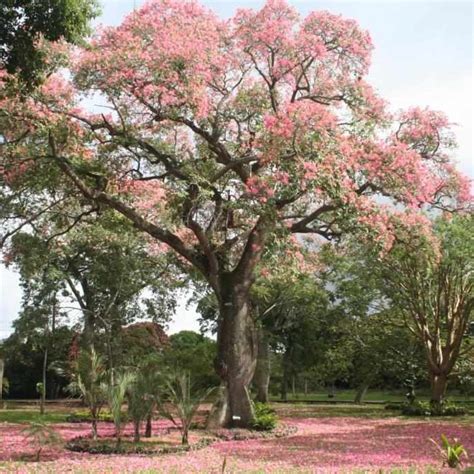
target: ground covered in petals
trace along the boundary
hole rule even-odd
[[[35,451],[22,432],[24,425],[5,423],[0,424],[0,472],[31,473],[116,473],[120,472],[161,473],[220,473],[225,461],[225,472],[246,472],[277,473],[391,471],[395,470],[425,472],[432,468],[434,472],[439,472],[441,464],[440,457],[430,438],[439,439],[441,434],[461,440],[474,459],[474,425],[465,419],[433,420],[410,420],[393,417],[378,418],[355,416],[321,416],[321,409],[306,406],[294,410],[294,416],[289,417],[291,410],[280,409],[284,422],[297,426],[298,431],[285,438],[273,439],[257,439],[241,441],[219,441],[201,450],[184,453],[155,456],[133,455],[93,455],[85,453],[73,453],[62,448],[46,449],[40,462],[23,462],[24,458]],[[90,433],[90,426],[85,423],[57,423],[52,425],[65,441]],[[113,425],[109,423],[100,423],[99,436],[110,436],[113,432]],[[159,420],[154,423],[154,433],[166,432],[170,426],[168,422]],[[126,433],[131,434],[131,426],[127,426]]]

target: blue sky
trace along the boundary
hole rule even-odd
[[[355,19],[371,34],[375,47],[369,79],[383,97],[389,101],[394,109],[403,108],[413,105],[426,106],[446,112],[451,121],[457,124],[455,131],[459,144],[456,154],[460,169],[474,180],[474,160],[472,154],[473,116],[473,3],[452,1],[360,1],[356,2],[289,0],[303,15],[314,9],[323,9]],[[17,278],[13,272],[0,268],[0,338],[7,336],[10,331],[10,324],[18,312],[21,296]],[[107,25],[117,25],[126,14],[142,4],[143,0],[102,0],[103,12],[98,22]],[[231,17],[236,8],[245,7],[257,8],[264,2],[246,0],[204,0],[203,3],[223,17]],[[184,302],[178,310],[176,321],[169,327],[172,331],[197,328],[193,311],[184,309]]]

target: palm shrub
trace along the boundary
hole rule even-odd
[[[107,374],[106,369],[101,356],[93,349],[89,352],[83,352],[79,355],[77,363],[76,378],[69,386],[69,390],[74,394],[79,394],[90,411],[92,428],[92,438],[97,441],[97,422],[101,412],[107,400],[107,396],[105,382]]]
[[[24,433],[26,438],[30,439],[31,443],[35,446],[36,451],[35,456],[35,460],[39,462],[42,451],[44,447],[49,446],[53,446],[58,445],[62,443],[62,439],[60,435],[53,429],[43,422],[31,422],[27,427],[22,430],[22,433]]]
[[[159,383],[157,375],[155,372],[140,370],[136,375],[127,392],[128,408],[128,413],[134,425],[134,442],[140,442],[140,431],[143,420],[150,420],[150,424],[156,402],[156,398],[159,391]],[[151,437],[151,429],[149,434]]]
[[[158,408],[161,414],[168,419],[178,426],[181,432],[182,444],[185,445],[189,444],[188,436],[190,427],[197,410],[202,401],[208,397],[214,388],[199,392],[194,391],[191,383],[189,373],[183,372],[170,375],[165,379],[164,386],[164,394],[166,399],[159,398]]]
[[[127,371],[123,371],[117,373],[110,377],[110,381],[106,385],[107,398],[110,412],[112,416],[115,427],[115,434],[117,442],[117,447],[119,447],[121,443],[121,436],[124,418],[123,419],[122,408],[128,390],[130,386],[134,381],[136,376],[134,373]]]
[[[443,465],[447,465],[451,468],[458,468],[462,463],[462,456],[467,457],[467,452],[463,445],[462,445],[455,437],[451,443],[445,435],[441,435],[441,447],[437,442],[432,439],[431,440],[435,445],[438,449],[443,459]]]

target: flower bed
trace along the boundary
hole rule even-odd
[[[139,442],[133,442],[130,436],[124,437],[120,445],[117,445],[116,438],[110,436],[103,436],[94,441],[90,435],[82,436],[71,439],[66,443],[65,448],[74,452],[85,452],[91,454],[143,454],[152,455],[176,453],[196,450],[204,448],[217,441],[238,441],[282,438],[296,433],[297,427],[293,425],[279,424],[274,430],[266,431],[260,431],[244,429],[223,429],[207,431],[203,430],[196,430],[192,432],[193,442],[188,445],[180,445],[180,431],[174,427],[170,427],[161,431],[160,435],[152,438],[144,438]]]
[[[72,440],[67,443],[65,447],[71,451],[78,452],[84,452],[92,454],[104,454],[108,455],[115,454],[136,454],[149,455],[170,454],[197,450],[209,446],[216,439],[208,438],[203,438],[196,442],[188,445],[175,444],[163,445],[163,443],[148,441],[136,443],[129,440],[123,440],[118,447],[115,438],[102,438],[96,441],[93,440],[89,437],[80,437]]]
[[[238,441],[260,439],[264,439],[283,438],[295,434],[298,430],[297,426],[280,423],[275,429],[268,431],[262,431],[242,429],[222,429],[211,431],[212,435],[221,440],[228,441]]]

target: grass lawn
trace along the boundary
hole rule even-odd
[[[356,392],[355,390],[337,390],[332,398],[328,398],[328,391],[322,391],[305,394],[297,392],[294,396],[290,391],[288,394],[288,400],[315,401],[342,401],[346,402],[354,400]],[[395,391],[369,390],[363,400],[367,402],[373,401],[386,402],[406,402],[405,391]],[[463,401],[474,402],[474,393],[469,396],[465,395],[461,395],[454,391],[452,394],[448,394],[447,398],[453,401]],[[417,398],[421,400],[429,401],[430,395],[428,391],[421,390],[416,392]],[[271,398],[274,402],[280,399],[279,395],[273,395]]]
[[[65,422],[68,411],[61,411],[57,409],[48,409],[44,415],[40,415],[39,410],[25,409],[0,409],[0,422],[17,423],[21,424],[36,421],[40,421],[48,423],[58,423]]]

